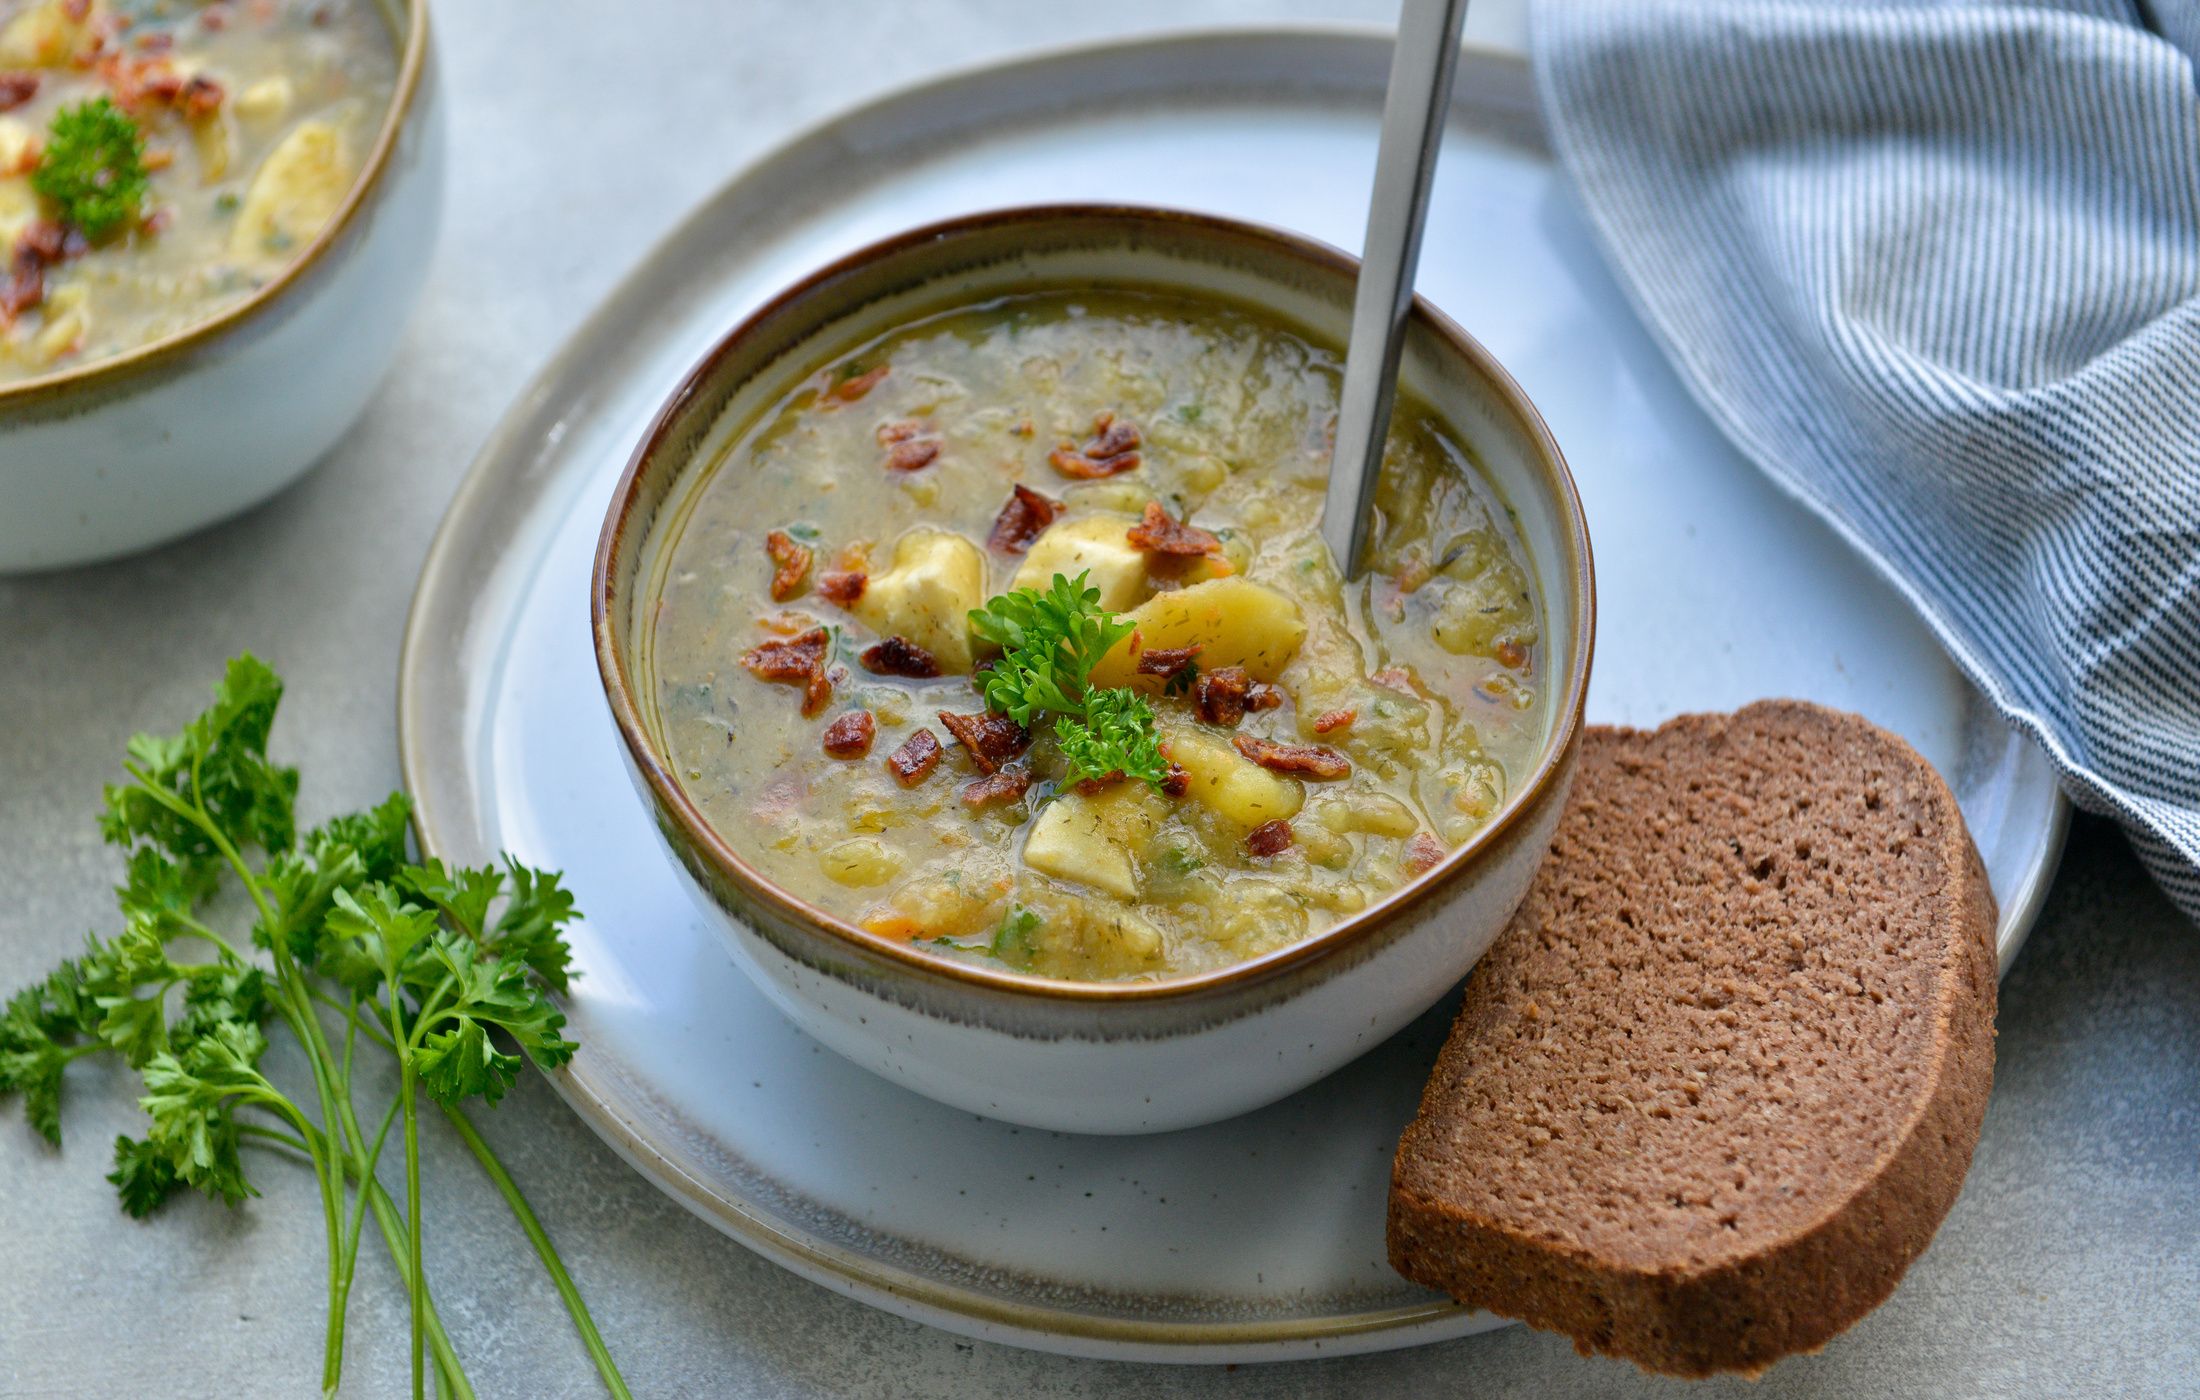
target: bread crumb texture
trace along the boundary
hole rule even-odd
[[[1571,1335],[1577,1346],[1677,1376],[1759,1371],[1786,1354],[1817,1349],[1886,1297],[1952,1205],[1972,1156],[1991,1083],[1996,979],[1993,896],[1950,791],[1911,747],[1858,717],[1779,700],[1725,715],[1684,716],[1654,731],[1589,729],[1571,805],[1523,907],[1471,976],[1463,1007],[1396,1157],[1389,1218],[1391,1260],[1402,1273],[1470,1304]]]

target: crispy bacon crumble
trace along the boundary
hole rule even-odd
[[[1233,737],[1233,744],[1244,757],[1272,771],[1299,775],[1318,780],[1333,780],[1348,777],[1352,770],[1349,760],[1336,750],[1312,745],[1285,744],[1255,736],[1240,734]]]
[[[1442,861],[1449,851],[1443,842],[1429,832],[1424,831],[1417,833],[1407,844],[1404,868],[1410,876],[1417,876],[1424,873]]]
[[[1178,558],[1191,558],[1218,553],[1222,547],[1219,538],[1206,530],[1172,519],[1158,502],[1148,501],[1140,522],[1127,530],[1127,539],[1135,547],[1149,554]]]
[[[1093,436],[1081,447],[1065,442],[1049,455],[1049,462],[1062,475],[1076,479],[1100,479],[1136,469],[1142,464],[1141,435],[1135,425],[1108,412],[1103,412],[1094,419]]]
[[[969,715],[940,711],[937,716],[951,734],[965,749],[980,769],[987,774],[999,772],[1006,761],[1022,751],[1029,743],[1029,732],[1006,716],[987,711]]]
[[[886,763],[902,786],[914,786],[928,776],[940,759],[942,748],[936,736],[927,728],[919,728],[889,755]]]
[[[996,552],[1012,554],[1024,553],[1030,545],[1060,514],[1062,507],[1060,503],[1020,483],[1012,485],[1012,496],[998,513],[988,538],[988,548]]]
[[[768,681],[801,684],[804,688],[803,717],[815,717],[831,699],[833,683],[826,670],[826,657],[830,648],[830,634],[822,627],[815,627],[791,639],[767,641],[750,650],[741,659],[743,666],[759,678]]]
[[[1199,643],[1188,646],[1177,648],[1153,648],[1139,651],[1137,673],[1172,679],[1194,663],[1202,648]]]
[[[974,780],[961,789],[960,799],[964,804],[975,809],[1020,799],[1033,784],[1032,774],[1020,767],[1006,767]]]
[[[766,550],[776,567],[770,586],[770,596],[777,602],[787,601],[798,593],[812,565],[813,551],[782,530],[772,530],[766,537]]]
[[[1293,843],[1294,833],[1288,821],[1281,819],[1273,819],[1255,828],[1246,837],[1248,848],[1253,855],[1259,857],[1273,857],[1286,849]]]
[[[875,719],[869,710],[857,709],[842,715],[833,721],[824,732],[822,744],[825,753],[836,758],[860,758],[870,751],[875,735]]]
[[[925,649],[899,636],[890,636],[860,652],[859,660],[865,669],[875,674],[921,679],[936,677],[942,672],[935,658]]]

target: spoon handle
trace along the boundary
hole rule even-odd
[[[1459,48],[1467,0],[1404,0],[1390,73],[1321,529],[1345,579],[1357,575],[1393,403],[1404,330]]]

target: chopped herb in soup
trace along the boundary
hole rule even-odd
[[[398,62],[393,32],[376,0],[0,0],[0,366],[0,384],[97,360],[166,337],[235,305],[276,276],[334,215],[357,179],[392,98]]]
[[[1416,878],[1487,822],[1538,750],[1545,724],[1537,599],[1510,514],[1456,435],[1418,403],[1402,401],[1382,469],[1375,548],[1365,576],[1344,582],[1318,532],[1339,378],[1338,357],[1274,320],[1221,304],[1141,293],[1021,296],[935,315],[836,359],[739,433],[688,500],[664,561],[648,651],[662,731],[680,780],[714,828],[775,884],[879,934],[990,965],[1073,979],[1148,979],[1224,966],[1304,939]]]

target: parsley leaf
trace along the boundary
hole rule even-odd
[[[135,122],[109,99],[102,97],[62,108],[52,120],[45,147],[31,178],[34,191],[58,205],[62,218],[95,242],[103,241],[137,220],[149,185],[141,134]]]
[[[1027,727],[1037,718],[1053,714],[1055,739],[1069,767],[1069,781],[1121,775],[1159,786],[1165,774],[1153,712],[1144,698],[1127,689],[1094,689],[1088,679],[1102,657],[1133,630],[1133,624],[1099,607],[1100,590],[1087,587],[1085,572],[1072,581],[1057,572],[1046,592],[1027,588],[994,597],[985,608],[968,614],[972,630],[1004,651],[983,674],[982,687],[988,705]]]
[[[424,1087],[521,1217],[613,1395],[628,1394],[578,1294],[507,1172],[458,1106],[467,1098],[501,1099],[527,1061],[555,1068],[576,1052],[551,994],[573,978],[564,932],[577,913],[558,876],[517,864],[461,870],[408,862],[410,802],[401,794],[297,836],[297,771],[270,761],[266,749],[284,687],[273,671],[247,654],[232,661],[208,708],[173,736],[135,735],[127,745],[129,780],[106,788],[101,833],[126,853],[122,883],[114,889],[123,927],[0,1005],[0,1094],[21,1094],[32,1127],[58,1146],[66,1066],[85,1055],[113,1056],[138,1073],[144,1134],[116,1138],[109,1180],[128,1214],[143,1218],[187,1185],[234,1206],[258,1194],[246,1170],[246,1152],[275,1146],[310,1162],[320,1189],[331,1282],[322,1393],[336,1393],[341,1379],[345,1307],[368,1205],[411,1293],[415,1394],[422,1393],[431,1345],[440,1393],[472,1393],[434,1313],[423,1271],[418,1089]],[[353,1074],[357,1053],[378,1048],[396,1063],[397,1090],[374,1137],[362,1131]],[[404,1210],[378,1182],[377,1164],[393,1123],[404,1123]],[[311,1085],[297,1100],[260,1068],[277,1027],[294,1038],[284,1076]],[[238,902],[215,899],[226,889],[243,895],[253,910],[246,934],[206,922]]]

